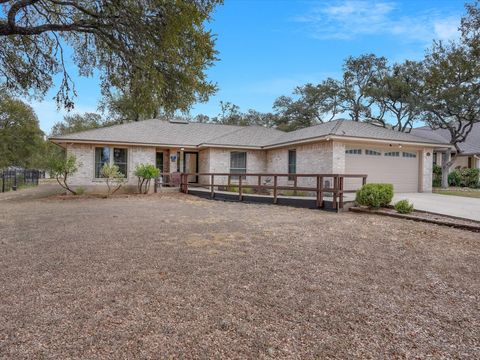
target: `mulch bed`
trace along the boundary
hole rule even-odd
[[[467,230],[476,232],[480,232],[480,222],[472,220],[439,214],[416,210],[409,214],[404,214],[398,213],[394,208],[387,208],[373,209],[366,207],[357,206],[348,208],[350,211],[367,213],[398,218],[429,223],[446,226]]]

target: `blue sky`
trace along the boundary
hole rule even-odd
[[[369,53],[387,57],[392,63],[408,59],[420,59],[433,39],[449,40],[458,37],[457,27],[464,12],[464,1],[454,0],[352,1],[348,0],[312,1],[225,0],[225,4],[217,9],[209,26],[216,35],[219,61],[208,71],[209,79],[217,83],[220,90],[205,104],[196,104],[190,112],[194,115],[201,113],[213,116],[218,114],[220,100],[234,102],[244,111],[251,108],[261,111],[271,111],[272,104],[276,97],[290,94],[294,87],[309,82],[316,83],[329,76],[340,77],[342,62],[346,57]],[[96,111],[100,97],[98,78],[83,78],[75,76],[77,94],[75,112]],[[30,101],[39,118],[41,127],[48,134],[52,125],[63,118],[64,111],[58,112],[52,98],[55,93],[53,88],[43,102]],[[71,71],[74,75],[78,72],[72,64]]]

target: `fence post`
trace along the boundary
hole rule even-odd
[[[17,190],[17,172],[15,169],[14,174],[14,184],[12,188],[14,192],[15,191]]]
[[[5,174],[3,170],[2,172],[2,193],[6,192],[5,191]]]

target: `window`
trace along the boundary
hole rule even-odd
[[[360,149],[348,149],[344,152],[347,154],[351,154],[360,155],[362,154],[362,150]]]
[[[381,155],[381,152],[374,150],[370,150],[368,149],[365,151],[366,155],[379,156]]]
[[[123,177],[127,177],[127,149],[123,148],[114,148],[113,151],[113,164],[117,166],[118,166],[119,170],[123,175]]]
[[[433,164],[437,165],[437,153],[434,152],[433,155]]]
[[[101,169],[106,164],[111,164],[115,165],[119,167],[119,171],[127,178],[128,165],[127,167],[127,149],[123,148],[113,148],[113,152],[110,147],[95,147],[95,178],[102,178]]]
[[[239,174],[246,173],[246,163],[247,153],[245,152],[231,152],[230,155],[230,172],[233,173]],[[238,177],[233,177],[234,179],[238,179]],[[244,178],[246,177],[241,177]]]
[[[400,156],[400,152],[396,151],[396,152],[394,151],[392,152],[385,152],[384,156],[385,154],[385,156],[394,157],[398,157]]]
[[[294,149],[288,151],[288,174],[296,174],[296,150]],[[294,180],[294,177],[289,175],[288,180]]]
[[[110,162],[110,148],[108,147],[99,147],[95,148],[95,178],[100,178],[102,177],[101,172],[101,170],[104,164],[109,164]]]
[[[412,152],[403,152],[402,155],[402,157],[407,158],[416,158],[417,154],[416,156],[416,153]]]

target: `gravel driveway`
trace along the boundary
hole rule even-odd
[[[65,200],[61,197],[9,203],[0,211],[0,358],[100,359],[197,358],[426,358],[475,358],[480,352],[480,239],[476,233],[396,219],[349,213],[338,214],[270,205],[231,203],[197,199],[191,195],[160,195],[120,197],[109,199],[78,198]]]

